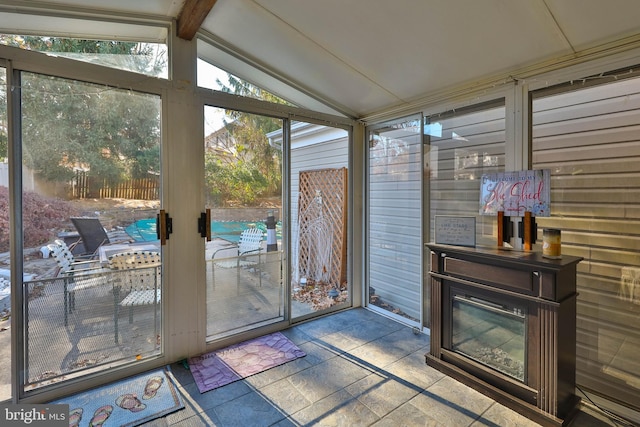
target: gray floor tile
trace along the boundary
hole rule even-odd
[[[171,424],[169,424],[167,419],[165,418],[158,418],[143,424],[140,424],[140,427],[167,427]]]
[[[208,410],[214,407],[227,402],[232,401],[253,391],[244,381],[237,381],[222,387],[204,393],[200,393],[195,382],[180,388],[182,394],[186,401],[191,402],[195,408],[201,412]]]
[[[218,427],[241,426],[245,427],[335,426],[374,426],[378,427],[417,426],[518,426],[531,427],[537,424],[426,365],[424,356],[429,347],[429,337],[423,334],[415,335],[410,327],[404,326],[393,320],[363,309],[353,309],[295,326],[282,332],[308,354],[304,357],[242,380],[203,394],[199,392],[190,372],[180,364],[173,364],[172,369],[186,408],[149,423],[148,427],[176,426],[187,427],[213,426]],[[570,426],[606,427],[616,425],[598,412],[581,411]]]
[[[310,365],[314,365],[325,361],[329,359],[337,356],[343,353],[332,346],[320,341],[315,342],[310,342],[299,345],[299,348],[307,354],[304,358]]]
[[[311,401],[306,398],[304,394],[300,393],[288,380],[284,379],[273,383],[259,390],[259,393],[269,400],[273,405],[277,407],[285,413],[290,414],[297,412],[311,405]]]
[[[423,334],[415,335],[410,328],[406,327],[386,335],[374,341],[365,344],[350,351],[349,354],[375,366],[382,367],[389,365],[428,345],[428,337]]]
[[[345,324],[358,324],[363,322],[372,321],[386,321],[391,320],[369,310],[361,310],[358,309],[354,310],[346,310],[335,313],[330,315]],[[399,328],[404,326],[395,321],[391,321],[390,323],[397,324]]]
[[[269,426],[278,422],[286,418],[286,414],[282,412],[267,399],[262,395],[256,392],[252,392],[244,395],[220,405],[214,408],[215,413],[220,421],[221,425],[225,427]]]
[[[374,427],[443,427],[444,425],[409,403],[405,403],[372,425]]]
[[[184,405],[184,409],[172,413],[164,417],[167,421],[168,425],[176,425],[183,421],[187,419],[196,416],[204,410],[185,392],[183,388],[179,388],[178,390],[181,396]]]
[[[284,335],[295,344],[299,346],[303,344],[314,340],[312,337],[304,333],[302,329],[296,326],[282,331],[280,332]]]
[[[380,418],[368,408],[357,400],[352,398],[350,394],[343,390],[339,391],[318,401],[306,408],[291,415],[291,419],[298,425],[328,426],[347,427],[369,426]]]
[[[331,316],[313,320],[296,326],[295,328],[314,339],[318,339],[328,334],[334,333],[350,326],[351,322],[339,317]]]
[[[386,335],[379,340],[376,340],[385,344],[388,350],[393,353],[396,353],[402,357],[426,347],[429,345],[429,336],[421,333],[415,333],[413,329],[408,327],[404,327],[390,334]]]
[[[215,415],[211,416],[205,413],[202,413],[196,416],[193,416],[175,423],[170,424],[171,426],[184,427],[201,427],[205,426],[210,427],[216,427],[221,426],[221,424]]]
[[[535,427],[540,425],[532,421],[512,410],[504,406],[494,402],[482,416],[471,425],[472,427],[491,426],[500,427],[504,426],[519,427]]]
[[[399,379],[411,384],[414,387],[421,390],[429,387],[434,384],[446,375],[429,366],[425,362],[426,347],[415,352],[384,367],[384,371],[389,375],[393,375]]]
[[[442,379],[408,402],[422,411],[445,425],[458,426],[467,426],[482,415],[495,401],[466,386],[448,377],[443,377]]]
[[[404,381],[400,380],[381,372],[376,372],[348,386],[344,389],[348,392],[380,417],[384,417],[391,412],[423,391]]]
[[[253,388],[260,389],[282,379],[304,370],[312,366],[309,359],[305,356],[267,370],[244,379],[244,382],[248,384]]]
[[[398,328],[386,322],[365,321],[360,324],[351,324],[343,330],[333,333],[325,335],[321,338],[322,341],[342,351],[348,351],[365,344],[373,341],[398,330]]]
[[[371,371],[352,361],[339,356],[330,359],[301,372],[295,374],[288,378],[291,384],[311,402],[316,402],[369,375]]]
[[[301,425],[290,418],[286,418],[271,426],[272,427],[298,427]]]

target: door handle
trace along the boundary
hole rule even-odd
[[[169,215],[165,210],[160,210],[160,212],[157,216],[156,227],[157,232],[157,236],[160,241],[161,245],[165,245],[167,240],[169,239],[169,235],[173,232],[172,227],[172,219]]]
[[[200,233],[201,237],[205,237],[207,242],[211,242],[211,211],[208,207],[205,212],[201,213],[198,219],[198,232]]]

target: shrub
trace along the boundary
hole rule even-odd
[[[24,192],[23,197],[23,219],[24,247],[35,247],[43,245],[52,241],[60,230],[65,229],[70,217],[76,214],[72,205],[66,201],[60,199],[47,197],[31,192]],[[5,252],[9,250],[9,235],[10,231],[9,222],[9,193],[7,187],[0,186],[0,252]]]
[[[231,162],[224,162],[216,158],[214,154],[209,154],[205,159],[205,177],[207,188],[211,191],[207,196],[207,202],[213,206],[231,206],[235,205],[246,206],[254,206],[261,197],[270,196],[269,191],[270,184],[269,179],[260,172],[256,166],[243,161]]]

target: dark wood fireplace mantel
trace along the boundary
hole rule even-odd
[[[431,322],[430,351],[426,356],[426,363],[453,377],[543,425],[563,425],[572,417],[579,399],[575,394],[576,324],[576,268],[582,258],[570,256],[555,260],[543,258],[540,253],[503,250],[496,248],[472,248],[434,244],[430,243],[431,263],[430,281],[431,289]],[[461,295],[472,300],[504,302],[522,308],[524,331],[524,380],[507,375],[453,348],[453,301]]]

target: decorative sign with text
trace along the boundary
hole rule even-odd
[[[528,170],[524,171],[508,172],[483,175],[481,180],[480,203],[480,215],[497,215],[498,211],[503,211],[505,216],[524,216],[525,212],[531,212],[533,216],[545,217],[550,215],[550,170]]]
[[[441,216],[436,214],[435,219],[435,243],[440,244],[475,247],[476,241],[476,228],[475,217]]]

